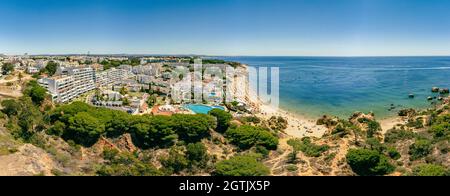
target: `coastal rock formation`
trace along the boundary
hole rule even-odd
[[[365,114],[361,112],[355,112],[349,119],[349,121],[353,124],[361,127],[361,125],[368,121],[372,121],[375,120],[375,115],[372,113]]]
[[[441,89],[440,92],[439,90],[440,94],[449,94],[449,89],[447,88],[443,88],[445,89]]]
[[[414,109],[402,109],[404,110],[400,110],[398,113],[399,116],[406,117],[413,116],[417,113],[416,112]]]
[[[432,87],[432,90],[431,91],[435,93],[439,92],[440,89],[437,87]]]
[[[323,116],[321,117],[323,118],[318,119],[316,123],[318,125],[325,125],[325,127],[330,128],[336,126],[338,123],[338,118],[336,117],[332,117],[325,115]]]

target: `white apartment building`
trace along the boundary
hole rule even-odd
[[[77,68],[61,68],[58,70],[59,74],[53,77],[40,79],[38,81],[41,86],[45,87],[52,96],[52,101],[62,103],[68,102],[72,100],[82,94],[91,90],[95,90],[95,72],[92,68],[88,67],[79,67]]]
[[[36,67],[32,66],[28,66],[27,69],[27,73],[32,74],[38,73],[40,70]]]
[[[129,70],[123,69],[117,69],[113,68],[99,73],[97,73],[96,78],[96,83],[98,87],[111,85],[121,82],[122,80],[130,78],[134,76]]]

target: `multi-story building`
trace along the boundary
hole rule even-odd
[[[32,66],[28,66],[27,69],[27,73],[32,74],[38,73],[40,70],[36,67]]]
[[[113,68],[99,73],[97,73],[96,78],[96,83],[98,87],[110,85],[112,85],[116,83],[118,83],[126,79],[130,78],[134,76],[129,70],[123,69],[117,69]]]
[[[48,78],[44,78],[39,80],[38,81],[41,86],[45,87],[52,96],[52,100],[56,102],[63,103],[68,102],[72,100],[82,94],[95,89],[95,72],[92,68],[88,67],[79,67],[75,68],[59,68],[56,76]]]

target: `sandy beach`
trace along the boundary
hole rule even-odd
[[[319,138],[323,136],[323,134],[327,131],[327,127],[316,125],[316,119],[308,118],[303,116],[288,112],[278,108],[269,105],[259,104],[259,112],[256,116],[263,118],[269,118],[272,116],[280,116],[287,120],[289,126],[283,131],[288,135],[294,137],[300,138],[307,137],[315,137]]]

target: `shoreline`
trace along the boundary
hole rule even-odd
[[[259,108],[259,112],[256,116],[265,118],[269,118],[273,116],[280,116],[284,118],[288,123],[287,128],[283,132],[290,136],[298,138],[308,137],[312,137],[321,138],[325,133],[328,129],[325,127],[320,125],[316,125],[317,119],[315,119],[289,112],[282,109],[260,103]]]
[[[284,110],[278,106],[278,107],[271,106],[263,103],[256,94],[254,90],[249,86],[248,77],[247,80],[247,89],[246,93],[244,97],[242,97],[255,112],[255,116],[265,119],[268,119],[273,116],[278,116],[282,117],[287,120],[288,124],[286,129],[283,132],[288,135],[295,138],[312,137],[321,138],[328,130],[325,126],[321,125],[316,125],[317,120],[321,117],[311,117],[304,115],[298,114],[294,112]],[[388,130],[393,128],[398,124],[404,124],[406,120],[396,114],[391,116],[384,116],[379,119],[375,118],[379,122],[382,129],[382,134],[385,134]],[[248,74],[248,65],[242,64],[243,67]],[[415,108],[415,110],[420,111],[425,109],[419,109]]]

